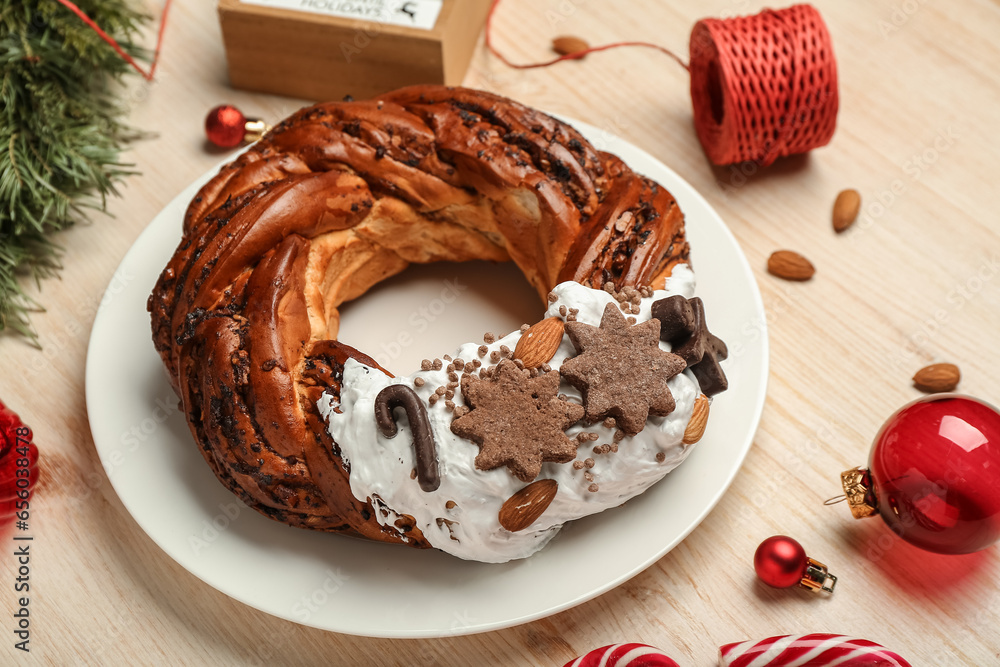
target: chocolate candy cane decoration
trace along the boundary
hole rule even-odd
[[[424,492],[431,492],[437,490],[440,484],[435,444],[430,423],[423,403],[414,390],[405,385],[395,384],[385,388],[377,395],[374,405],[376,424],[381,434],[389,439],[397,436],[398,428],[392,412],[395,407],[403,407],[406,413],[413,439],[418,483]]]
[[[626,643],[606,646],[592,651],[568,663],[563,667],[679,667],[677,663],[659,650],[651,646],[635,643]]]
[[[835,666],[840,667],[911,667],[910,663],[897,654],[871,641],[839,635],[818,633],[816,634],[778,636],[754,642],[750,641],[725,645],[720,648],[719,667],[811,667]]]

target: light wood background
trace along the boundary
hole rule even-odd
[[[690,537],[647,571],[601,597],[551,618],[498,632],[443,640],[373,640],[314,630],[266,615],[224,596],[176,565],[142,532],[122,506],[101,469],[88,428],[83,392],[85,352],[96,304],[129,245],[167,201],[221,158],[203,147],[201,124],[209,107],[230,100],[249,114],[277,121],[303,102],[229,90],[214,2],[179,0],[174,4],[157,81],[150,86],[133,78],[126,92],[133,124],[158,135],[138,143],[128,156],[143,175],[128,179],[110,212],[59,237],[66,249],[62,279],[43,282],[38,298],[49,310],[33,318],[45,349],[37,351],[15,337],[0,337],[0,394],[35,430],[46,478],[34,504],[31,585],[32,659],[47,664],[559,665],[592,648],[628,639],[659,645],[683,665],[712,666],[719,644],[780,634],[825,631],[860,635],[897,650],[917,665],[1000,665],[1000,550],[959,557],[928,555],[894,538],[878,519],[853,522],[845,506],[823,507],[822,500],[837,493],[839,471],[866,462],[872,436],[891,411],[919,395],[909,379],[920,366],[937,361],[956,362],[964,372],[960,390],[1000,403],[1000,188],[996,187],[1000,140],[1000,4],[986,0],[815,1],[834,35],[842,106],[832,145],[745,178],[739,170],[710,168],[693,132],[686,72],[652,49],[615,50],[543,70],[513,71],[480,49],[466,81],[532,105],[579,118],[644,147],[693,183],[729,224],[754,268],[768,311],[772,358],[768,400],[755,444],[734,484],[711,515]],[[765,3],[748,0],[594,2],[581,0],[505,0],[496,21],[496,42],[513,59],[547,58],[549,39],[562,33],[596,42],[644,38],[685,52],[689,30],[698,17],[756,13]],[[751,556],[761,540],[775,533],[791,534],[841,578],[836,594],[828,597],[770,589],[755,581]],[[807,284],[783,283],[764,272],[766,257],[780,247],[799,250],[817,265],[817,276]],[[12,648],[13,570],[8,555],[0,564],[1,664],[24,657]],[[848,186],[862,191],[862,220],[842,237],[832,234],[829,218],[834,196]]]

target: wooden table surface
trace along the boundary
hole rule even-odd
[[[615,50],[543,70],[514,71],[479,49],[465,82],[586,121],[643,147],[685,177],[722,215],[750,260],[766,304],[772,357],[767,402],[753,448],[732,487],[700,527],[667,556],[622,586],[574,609],[526,625],[480,635],[434,640],[375,640],[320,631],[269,616],[225,596],[179,567],[144,534],[119,501],[99,462],[88,426],[83,389],[86,348],[97,303],[125,252],[154,215],[177,193],[221,158],[204,149],[200,125],[208,108],[229,100],[251,114],[276,121],[304,102],[229,90],[214,2],[179,0],[174,4],[157,81],[150,86],[133,77],[126,92],[133,124],[158,135],[137,143],[129,155],[142,175],[129,178],[109,207],[115,219],[100,216],[58,238],[66,249],[62,279],[45,281],[37,297],[49,310],[34,317],[44,349],[40,352],[14,336],[0,337],[0,396],[35,429],[45,480],[34,502],[31,585],[32,657],[46,664],[558,665],[597,646],[628,640],[657,644],[683,665],[712,666],[719,644],[780,634],[826,631],[863,636],[897,650],[917,665],[1000,665],[1000,550],[953,558],[924,553],[894,538],[879,520],[852,521],[846,506],[824,507],[822,501],[838,492],[840,471],[866,462],[873,433],[897,407],[919,396],[909,379],[922,365],[946,360],[962,367],[961,391],[1000,403],[1000,234],[997,160],[1000,156],[1000,4],[986,0],[815,1],[835,38],[842,108],[832,144],[747,177],[737,168],[711,168],[693,132],[686,72],[652,49]],[[755,13],[765,4],[749,0],[590,2],[582,0],[506,0],[496,20],[496,42],[512,59],[543,59],[555,34],[579,35],[593,43],[642,38],[685,52],[689,30],[697,18]],[[834,596],[769,589],[754,580],[752,554],[760,541],[777,532],[794,536],[841,578]],[[763,270],[770,252],[792,248],[813,260],[818,273],[808,284],[781,282]],[[839,237],[830,230],[830,209],[837,192],[850,186],[862,192],[863,210],[858,225]],[[20,658],[8,628],[0,650],[0,664]],[[12,613],[16,595],[4,582],[1,603]],[[0,582],[14,579],[10,556],[4,558]]]

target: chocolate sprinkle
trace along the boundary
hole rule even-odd
[[[412,434],[417,468],[418,483],[424,492],[431,492],[439,489],[440,481],[435,444],[427,413],[418,395],[409,386],[396,384],[390,385],[379,392],[374,403],[376,425],[383,436],[389,438],[395,437],[399,431],[393,415],[393,410],[398,407],[402,407],[406,413]]]

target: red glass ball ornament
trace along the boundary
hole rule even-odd
[[[208,113],[205,123],[206,137],[215,145],[225,148],[232,148],[240,145],[246,134],[246,117],[236,107],[229,105],[221,105],[214,108]]]
[[[855,517],[878,514],[895,533],[908,542],[923,549],[942,554],[965,554],[985,549],[1000,539],[1000,413],[993,406],[973,397],[956,394],[938,394],[919,399],[903,407],[889,418],[875,437],[867,470],[847,471],[841,476]],[[848,484],[853,473],[855,484]]]
[[[777,535],[764,540],[759,546],[754,555],[754,567],[757,574],[766,584],[778,588],[786,588],[794,586],[800,583],[808,565],[808,557],[802,545],[792,538],[782,535]]]

